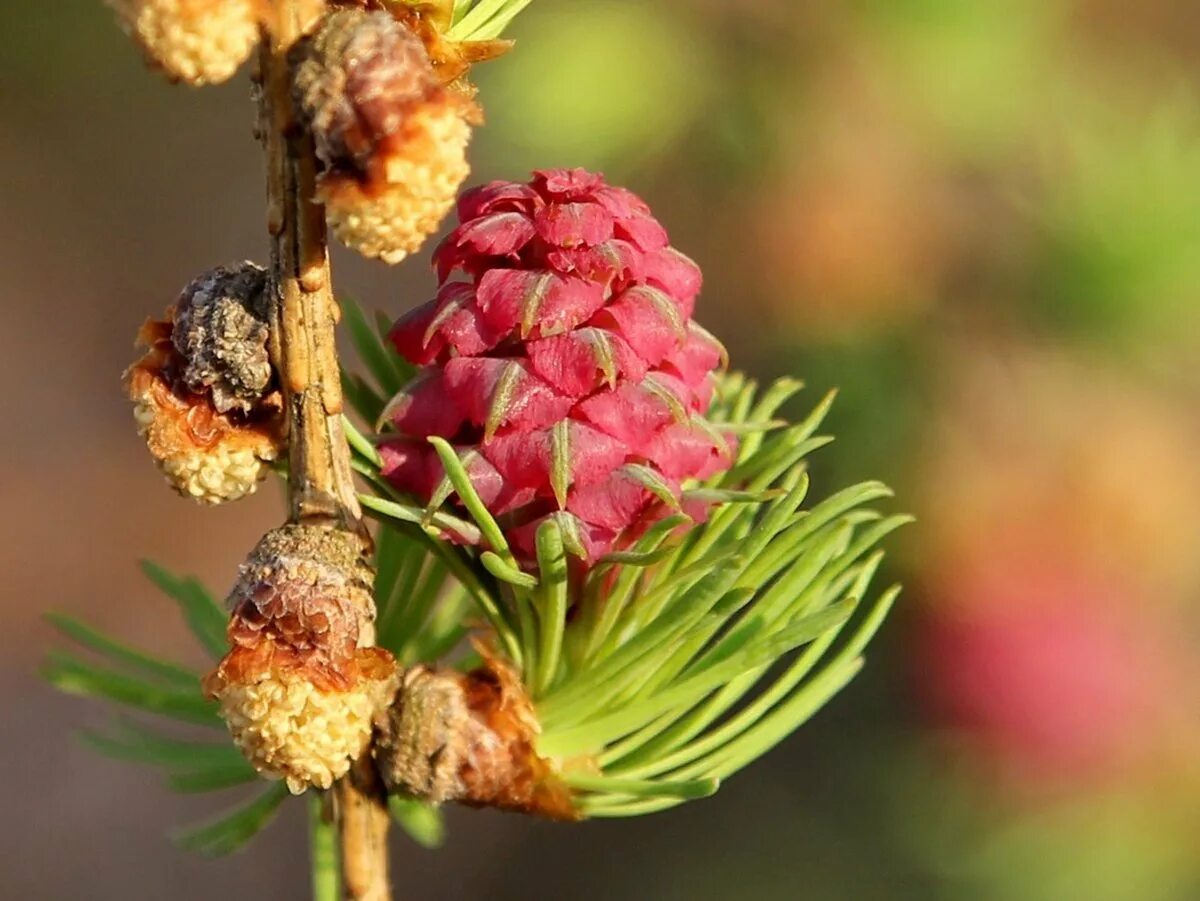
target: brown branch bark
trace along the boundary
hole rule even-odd
[[[316,161],[311,137],[297,121],[292,107],[288,49],[316,23],[324,9],[324,0],[272,0],[269,38],[263,40],[260,61],[260,123],[267,162],[268,228],[271,238],[271,354],[285,401],[289,439],[288,521],[348,530],[366,535],[352,480],[349,449],[341,426],[342,400],[335,334],[338,309],[332,292],[323,209],[315,198]],[[345,897],[354,901],[386,901],[390,896],[387,866],[388,817],[385,794],[368,753],[333,787]]]
[[[387,866],[387,837],[390,823],[385,790],[369,751],[352,765],[350,772],[335,784],[333,789],[335,800],[334,808],[339,838],[342,878],[345,897],[357,901],[385,901],[391,897]]]
[[[329,524],[353,530],[361,529],[361,512],[353,489],[349,453],[341,426],[342,400],[334,335],[338,310],[332,294],[323,209],[315,199],[316,162],[311,137],[296,121],[292,107],[287,51],[319,14],[323,5],[312,0],[276,0],[277,21],[273,41],[264,42],[262,54],[262,121],[268,168],[268,227],[271,234],[272,320],[272,353],[285,398],[289,429],[289,504],[291,521]]]

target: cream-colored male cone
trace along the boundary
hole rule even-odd
[[[148,60],[163,71],[169,78],[195,86],[227,81],[248,58],[259,39],[258,0],[109,0],[124,28],[142,48]]]

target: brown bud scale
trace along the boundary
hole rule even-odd
[[[421,38],[438,79],[444,84],[451,84],[468,96],[474,96],[474,87],[467,82],[466,76],[472,65],[498,58],[511,50],[514,44],[512,40],[498,39],[467,41],[455,41],[444,36],[451,24],[451,13],[449,9],[439,10],[436,6],[400,5],[390,9],[393,15]]]
[[[299,44],[291,53],[294,71],[293,94],[297,107],[304,113],[314,137],[318,155],[327,166],[341,170],[356,169],[365,176],[380,144],[399,131],[409,107],[422,102],[438,85],[421,40],[385,13],[369,14],[359,10],[341,10],[329,15],[313,38]]]

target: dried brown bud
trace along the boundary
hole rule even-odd
[[[236,500],[254,491],[284,447],[283,422],[276,394],[263,399],[251,415],[218,412],[210,394],[190,392],[179,376],[184,364],[172,342],[173,322],[148,320],[139,332],[139,342],[149,349],[125,374],[130,399],[134,401],[137,426],[160,470],[176,492],[208,504]]]
[[[123,26],[143,49],[149,61],[163,70],[168,77],[196,86],[226,81],[248,57],[259,39],[258,0],[109,0]]]
[[[420,38],[388,13],[346,9],[329,14],[318,31],[293,49],[294,99],[300,115],[312,132],[318,154],[325,167],[317,188],[337,239],[367,256],[395,264],[419,248],[451,209],[458,190],[469,172],[465,154],[476,107],[462,95],[442,86]]]
[[[390,789],[434,802],[455,801],[473,806],[493,807],[563,820],[579,819],[569,790],[552,762],[537,755],[534,745],[539,729],[534,709],[516,673],[501,661],[487,656],[484,666],[470,673],[415,667],[407,671],[402,685],[380,729],[373,753],[381,776]]]
[[[312,784],[327,789],[368,746],[374,716],[388,704],[398,682],[394,660],[387,651],[369,646],[373,640],[372,576],[362,539],[353,533],[314,526],[288,525],[267,533],[243,565],[228,601],[232,611],[228,634],[232,648],[205,682],[206,691],[219,701],[232,738],[262,774],[285,779],[295,794]]]
[[[187,387],[196,393],[210,392],[216,409],[223,414],[232,410],[249,413],[265,395],[272,378],[267,346],[269,332],[265,291],[267,278],[266,269],[248,261],[212,269],[194,280],[185,288],[176,304],[172,341],[184,363],[180,375]]]

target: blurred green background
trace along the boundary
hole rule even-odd
[[[1192,0],[670,0],[537,0],[512,28],[518,50],[476,72],[488,121],[472,145],[476,178],[523,178],[532,166],[594,166],[643,195],[707,277],[697,317],[727,342],[737,366],[764,377],[796,373],[816,392],[841,387],[815,484],[824,492],[854,479],[884,477],[919,519],[894,545],[890,568],[909,587],[858,681],[807,727],[710,799],[646,819],[566,827],[455,809],[446,848],[434,854],[396,840],[397,897],[431,899],[1059,899],[1179,901],[1200,897],[1200,415],[1200,6]],[[191,653],[181,626],[133,565],[145,555],[226,588],[244,551],[279,515],[274,488],[233,509],[199,510],[168,495],[141,449],[118,385],[140,319],[163,308],[198,270],[265,252],[261,174],[245,77],[203,92],[171,87],[146,71],[99,1],[7,0],[0,12],[0,229],[4,448],[0,674],[6,814],[0,822],[1,895],[16,898],[302,898],[306,883],[299,805],[246,853],[213,864],[175,850],[165,832],[208,811],[206,803],[171,795],[141,771],[92,756],[70,737],[77,725],[103,722],[102,712],[53,694],[33,674],[50,634],[37,615],[48,606],[78,614],[130,639]],[[336,252],[340,291],[395,314],[428,298],[434,281],[423,260],[392,270]]]

